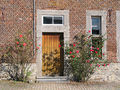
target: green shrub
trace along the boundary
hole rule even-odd
[[[102,35],[98,38],[93,38],[92,35],[86,34],[77,34],[74,38],[73,42],[69,44],[66,44],[65,51],[65,56],[67,57],[67,61],[69,61],[68,63],[70,66],[68,71],[71,72],[67,75],[73,75],[73,80],[78,81],[87,81],[94,72],[96,67],[107,66],[108,64],[107,60],[104,59],[105,57],[104,53],[102,53],[102,48],[105,40]]]
[[[32,37],[31,32],[28,33],[23,35],[21,34],[20,34],[17,36],[16,36],[14,41],[10,44],[5,46],[3,55],[2,56],[3,61],[4,59],[4,63],[7,63],[7,67],[6,72],[9,74],[10,78],[11,79],[17,81],[27,81],[28,78],[32,73],[30,69],[32,63],[33,57],[34,59],[33,52],[33,40],[31,39]]]

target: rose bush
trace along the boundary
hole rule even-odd
[[[2,56],[3,63],[7,63],[7,67],[8,67],[6,70],[7,74],[8,73],[10,77],[10,79],[18,81],[27,81],[29,76],[33,73],[32,72],[30,69],[32,63],[33,57],[34,59],[33,50],[33,42],[31,32],[28,33],[23,35],[21,34],[15,37],[15,39],[12,43],[5,46],[3,55]]]
[[[66,44],[65,51],[65,56],[68,58],[66,58],[68,62],[67,62],[70,66],[68,70],[69,72],[68,76],[72,74],[73,78],[73,80],[78,81],[87,81],[94,72],[97,67],[106,66],[108,65],[108,61],[105,58],[104,52],[102,52],[102,48],[105,40],[103,36],[102,35],[99,37],[100,39],[96,41],[96,40],[95,40],[97,38],[92,38],[94,37],[88,33],[90,33],[90,31],[86,34],[77,34],[74,38],[73,42],[69,44]],[[94,39],[95,41],[95,43],[94,41],[93,43]]]

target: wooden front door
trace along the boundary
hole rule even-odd
[[[61,44],[61,40],[63,43],[63,34],[61,34],[55,33],[57,34],[51,33],[43,33],[42,40],[42,75],[45,76],[57,76],[55,75],[59,76],[63,75],[63,70],[64,62],[63,64],[64,58],[63,60],[64,56],[64,54],[63,50],[64,52],[63,48],[60,48],[59,45]]]

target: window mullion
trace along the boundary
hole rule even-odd
[[[63,21],[64,23],[63,19],[64,21],[63,15],[62,17],[62,24],[64,24]]]
[[[52,16],[52,24],[54,24],[54,16]]]

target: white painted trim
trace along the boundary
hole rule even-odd
[[[120,11],[116,11],[116,35],[117,47],[117,61],[120,61]]]
[[[106,22],[107,12],[108,11],[102,10],[87,10],[86,13],[86,33],[90,30],[92,30],[92,21],[91,17],[94,16],[101,16],[101,20],[102,18],[101,23],[102,23],[101,28],[101,32],[103,36],[104,34],[104,36],[107,40],[107,35],[106,24],[107,20]],[[107,58],[107,41],[105,41],[104,44],[102,51],[104,54],[105,52],[105,58]],[[92,32],[89,33],[92,34]]]
[[[57,33],[58,31],[58,33],[62,32],[64,35],[64,43],[69,42],[70,33],[69,28],[69,10],[39,10],[38,8],[37,13],[37,45],[38,47],[40,42],[41,46],[39,50],[37,52],[36,62],[37,68],[37,77],[41,77],[42,75],[42,33],[45,32],[50,32]],[[53,15],[54,16],[55,15],[64,16],[64,25],[55,25],[57,26],[53,25],[55,26],[51,25],[42,25],[42,16],[45,15]]]

